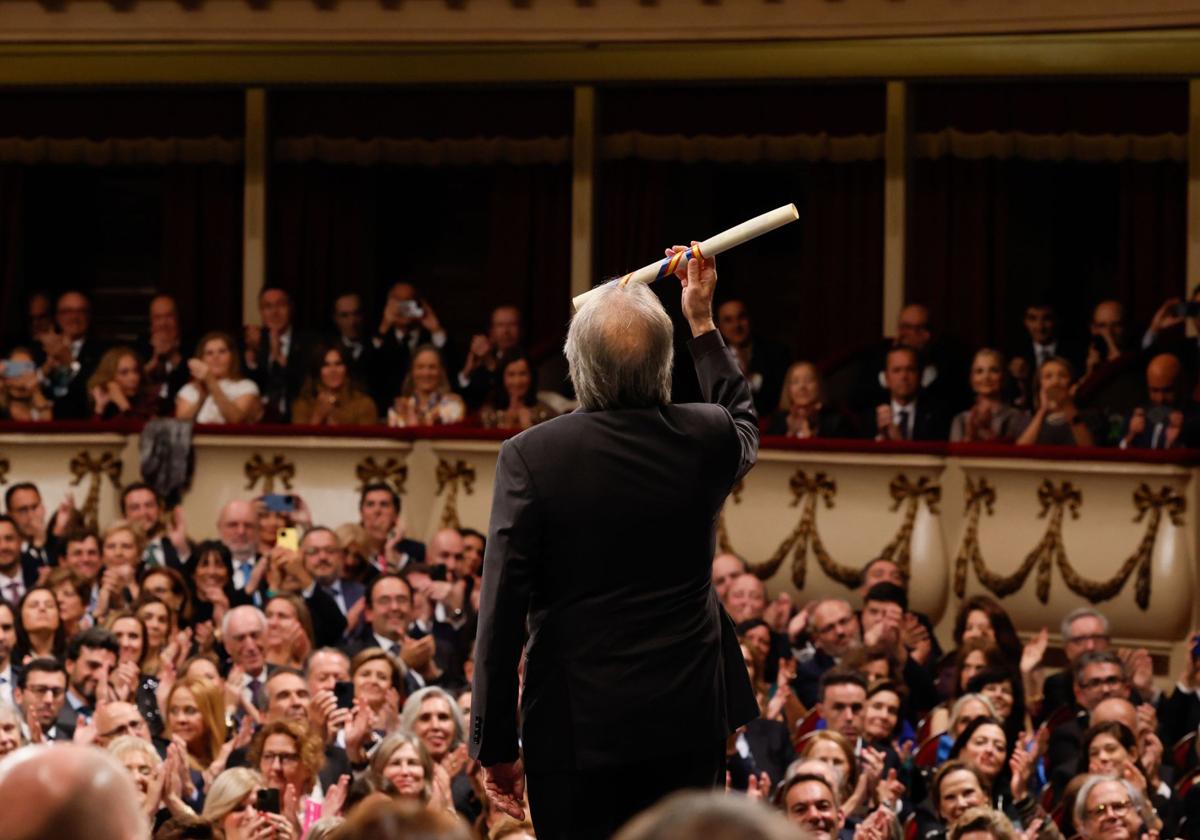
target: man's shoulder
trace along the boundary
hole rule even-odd
[[[619,429],[623,427],[645,428],[654,426],[677,427],[681,424],[724,429],[730,425],[730,413],[722,406],[710,403],[672,403],[654,408],[605,411],[587,411],[579,409],[553,418],[523,431],[507,441],[505,445],[524,450],[565,440],[573,443],[578,441],[578,436],[600,429]]]

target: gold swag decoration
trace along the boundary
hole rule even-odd
[[[263,484],[263,494],[273,493],[276,477],[280,480],[285,489],[292,490],[292,481],[295,476],[295,465],[289,461],[281,454],[275,454],[270,462],[265,461],[259,453],[255,453],[246,462],[244,466],[244,473],[248,482],[245,489],[250,490],[261,480]]]
[[[890,482],[889,492],[893,500],[890,510],[897,511],[902,505],[906,505],[905,513],[900,529],[878,556],[896,564],[907,578],[910,572],[910,558],[911,538],[917,513],[923,499],[931,513],[937,514],[941,495],[941,488],[931,479],[922,475],[914,484],[903,472]]]
[[[468,495],[472,494],[476,474],[473,466],[462,460],[452,463],[440,458],[436,469],[437,493],[438,497],[446,490],[446,499],[441,519],[441,528],[459,528],[460,524],[457,508],[457,496],[460,483]]]
[[[373,456],[368,456],[358,463],[355,468],[355,475],[359,482],[358,490],[360,494],[369,484],[382,483],[389,485],[400,495],[404,495],[408,472],[408,468],[393,457],[389,457],[381,464],[377,463]]]
[[[9,459],[4,457],[0,457],[0,485],[7,484],[9,479],[7,477],[11,467]]]
[[[69,461],[69,470],[75,479],[70,482],[72,486],[79,486],[84,479],[90,476],[91,480],[82,510],[85,526],[95,530],[98,525],[98,508],[102,477],[107,476],[114,488],[120,489],[120,475],[122,468],[122,461],[110,452],[103,453],[99,458],[95,458],[85,449]]]
[[[857,569],[837,564],[830,556],[824,546],[817,529],[817,501],[823,501],[827,509],[832,508],[837,484],[823,472],[818,472],[810,479],[803,469],[797,470],[788,483],[794,498],[790,505],[795,508],[803,502],[801,517],[797,526],[765,562],[750,565],[749,572],[764,580],[772,577],[782,564],[788,553],[793,550],[792,581],[799,590],[805,587],[808,548],[811,540],[813,552],[824,572],[831,578],[848,587],[856,587],[862,573]]]
[[[724,506],[723,505],[718,521],[716,535],[718,549],[721,553],[736,554],[728,535],[727,531]],[[744,479],[740,479],[729,492],[734,504],[741,504],[741,494],[744,488]]]

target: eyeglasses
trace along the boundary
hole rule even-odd
[[[815,632],[819,635],[823,635],[835,629],[845,627],[851,624],[854,619],[853,615],[848,615],[840,619],[824,626],[820,628],[815,628]]]
[[[149,731],[144,721],[129,721],[116,727],[105,733],[101,733],[101,737],[106,738],[114,738],[118,736],[129,735]]]
[[[65,687],[34,685],[29,685],[23,690],[27,693],[35,695],[49,695],[53,697],[58,697],[65,694]]]
[[[1102,803],[1086,811],[1088,817],[1101,818],[1108,814],[1118,817],[1126,815],[1132,809],[1132,802],[1127,799],[1122,801],[1107,803]]]
[[[374,599],[373,605],[386,609],[394,605],[401,606],[411,605],[412,601],[408,596],[401,595],[399,596],[379,596]]]
[[[1113,688],[1121,686],[1125,684],[1124,677],[1115,675],[1103,678],[1096,678],[1079,683],[1080,687],[1085,690],[1090,690],[1102,687]]]
[[[298,753],[263,753],[262,758],[262,764],[271,765],[278,761],[285,765],[289,765],[294,764],[299,761],[300,757]]]
[[[1090,634],[1086,635],[1067,637],[1064,641],[1069,644],[1080,644],[1106,642],[1110,640],[1109,634]]]

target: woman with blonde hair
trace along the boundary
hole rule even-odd
[[[434,797],[436,764],[420,739],[412,733],[402,730],[385,737],[371,758],[370,771],[377,783],[385,779],[393,785],[397,792],[394,798],[418,801],[423,804],[429,804]]]
[[[205,799],[202,816],[222,832],[225,840],[295,840],[297,833],[291,821],[282,815],[269,813],[257,810],[257,794],[267,786],[259,773],[244,766],[223,771],[214,781]]]
[[[137,601],[140,591],[137,572],[140,567],[145,541],[138,528],[123,520],[116,520],[101,535],[102,562],[104,567],[95,613],[98,617],[106,615],[109,611],[124,609]]]
[[[952,423],[950,437],[951,442],[1014,442],[1029,423],[1028,413],[1009,404],[1004,400],[1005,362],[1003,354],[991,348],[983,348],[975,353],[970,374],[970,385],[975,394],[975,403],[970,409],[955,416]]]
[[[395,398],[393,406],[388,410],[388,426],[395,427],[449,425],[462,422],[465,416],[465,405],[461,397],[451,392],[449,380],[439,350],[432,345],[423,345],[413,354],[410,371],[405,378],[399,395]]]
[[[209,332],[198,343],[196,355],[187,362],[192,379],[177,393],[175,415],[178,419],[193,420],[198,423],[254,423],[261,417],[263,410],[258,387],[252,380],[243,378],[234,339],[224,332]]]
[[[194,774],[207,772],[222,752],[226,743],[227,731],[224,699],[219,688],[205,679],[183,678],[174,684],[167,696],[164,714],[166,736],[181,743],[186,750],[188,763]]]
[[[73,569],[65,565],[60,565],[50,569],[44,581],[44,585],[53,591],[59,608],[59,615],[64,627],[64,632],[67,638],[90,626],[92,621],[87,611],[91,596],[91,585]]]
[[[790,366],[786,372],[777,410],[767,420],[764,434],[800,438],[822,437],[827,438],[848,437],[849,433],[839,413],[824,404],[824,386],[816,366],[810,361],[797,361]]]
[[[155,397],[147,387],[141,361],[133,349],[126,346],[118,346],[110,349],[103,354],[94,372],[87,382],[87,390],[95,419],[103,420],[118,419],[146,419],[155,415],[157,405]]]
[[[1038,387],[1035,412],[1027,426],[1016,440],[1017,445],[1061,445],[1094,446],[1094,438],[1075,405],[1073,397],[1074,377],[1072,367],[1068,361],[1059,357],[1053,357],[1046,360],[1039,366],[1036,381]]]

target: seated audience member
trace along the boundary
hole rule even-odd
[[[814,840],[837,840],[845,824],[845,815],[841,805],[841,798],[836,787],[825,775],[800,771],[791,774],[781,783],[775,795],[775,801],[788,820],[804,828]]]
[[[146,643],[145,662],[148,669],[156,672],[162,665],[162,660],[174,660],[172,654],[176,652],[170,645],[178,631],[177,616],[167,603],[148,592],[142,592],[133,607],[133,611],[146,628]]]
[[[145,382],[157,405],[155,415],[170,416],[173,412],[177,393],[188,381],[189,373],[183,353],[183,335],[179,320],[176,301],[170,295],[156,295],[149,304],[149,335],[139,343],[138,350],[144,364],[143,371]]]
[[[1109,649],[1110,641],[1108,619],[1094,607],[1080,607],[1063,616],[1060,629],[1064,653],[1067,658],[1067,668],[1046,678],[1043,689],[1044,697],[1041,714],[1042,718],[1048,718],[1064,706],[1075,706],[1072,671],[1075,663],[1084,653]]]
[[[15,482],[5,489],[5,512],[16,523],[21,539],[21,563],[27,573],[38,574],[43,567],[56,566],[65,550],[63,538],[78,515],[68,494],[48,522],[45,507],[38,486],[30,482]],[[10,603],[15,603],[15,599],[8,597]],[[0,594],[6,597],[11,593],[5,592]]]
[[[1060,792],[1074,773],[1079,762],[1080,742],[1083,732],[1089,725],[1099,722],[1095,711],[1108,701],[1120,701],[1120,712],[1129,712],[1130,716],[1123,721],[1136,733],[1139,729],[1134,706],[1130,701],[1132,690],[1124,664],[1113,650],[1094,650],[1080,655],[1073,664],[1073,688],[1077,712],[1075,717],[1056,726],[1051,732],[1048,747],[1048,770],[1050,780]]]
[[[104,569],[97,603],[93,612],[96,617],[102,619],[109,611],[125,609],[137,601],[140,593],[137,574],[144,548],[144,540],[138,530],[120,519],[110,525],[101,536],[101,559]]]
[[[1018,822],[1031,818],[1037,811],[1034,783],[1039,752],[1036,738],[1009,744],[1001,723],[994,718],[977,718],[968,724],[951,749],[950,759],[958,759],[976,770],[991,793],[991,805]]]
[[[1016,445],[1065,445],[1094,446],[1094,437],[1075,404],[1072,392],[1073,372],[1070,363],[1059,357],[1053,357],[1042,363],[1037,372],[1037,396],[1034,406],[1034,412],[1027,427],[1017,438]]]
[[[222,641],[231,662],[240,672],[241,686],[234,685],[245,702],[260,708],[265,704],[265,684],[268,674],[265,652],[267,619],[263,612],[253,605],[235,606],[225,614],[222,624]]]
[[[969,810],[987,806],[990,801],[990,791],[987,783],[974,767],[956,759],[939,764],[931,782],[927,801],[919,805],[915,810],[916,836],[925,840],[940,840],[946,836],[948,828],[952,826]]]
[[[904,643],[911,652],[914,659],[931,671],[942,656],[942,651],[933,630],[933,625],[928,616],[920,612],[909,610],[905,614],[901,632]],[[877,583],[892,583],[907,594],[909,585],[907,573],[895,562],[886,556],[880,556],[868,561],[861,571],[858,592],[862,598]]]
[[[373,399],[358,387],[351,375],[351,368],[347,350],[338,345],[321,345],[314,354],[310,370],[292,406],[292,423],[318,425],[372,425],[378,421],[378,411]]]
[[[725,606],[734,623],[740,623],[753,619],[761,619],[766,605],[766,592],[764,583],[755,575],[747,573],[734,578],[726,591]]]
[[[184,799],[185,794],[175,765],[178,760],[172,753],[168,753],[168,760],[164,761],[149,740],[131,736],[124,736],[113,739],[105,748],[125,769],[134,785],[140,810],[153,825],[174,816],[195,816],[194,812]]]
[[[1125,307],[1117,300],[1103,300],[1094,307],[1089,328],[1090,337],[1082,380],[1087,380],[1104,367],[1132,358],[1126,340]]]
[[[1007,667],[1017,669],[1020,665],[1023,649],[1011,619],[999,602],[989,596],[980,594],[968,597],[960,604],[954,623],[953,638],[957,646],[972,639],[983,639],[997,645]]]
[[[400,729],[384,738],[372,756],[369,773],[382,788],[384,782],[389,783],[394,791],[391,798],[402,801],[410,801],[424,806],[431,802],[435,795],[435,776],[437,772],[435,764],[421,739],[407,730]],[[436,795],[446,798],[448,791],[439,790]],[[449,803],[444,801],[442,805],[443,811]]]
[[[869,683],[864,710],[863,723],[863,741],[878,751],[892,750],[902,737],[902,725],[904,721],[902,713],[907,695],[907,691],[903,683],[885,680]]]
[[[482,425],[486,428],[510,429],[523,430],[556,416],[555,410],[538,399],[536,376],[530,365],[528,358],[519,354],[514,354],[497,363],[494,389],[488,401],[483,407],[480,416]]]
[[[815,365],[807,361],[794,362],[787,370],[777,408],[766,423],[765,434],[801,438],[821,437],[826,438],[850,437],[849,430],[841,414],[831,407],[825,406],[824,386]]]
[[[987,807],[978,807],[966,811],[955,824],[951,825],[947,837],[951,840],[1019,840],[1023,836],[1004,813]]]
[[[959,698],[969,693],[967,687],[972,678],[985,670],[996,669],[1007,669],[1009,664],[991,638],[975,637],[962,642],[949,658],[951,665],[946,670],[949,677],[949,690],[946,694],[946,701],[933,710],[929,718],[929,729],[931,734],[945,732],[949,725],[949,711]]]
[[[408,680],[409,673],[399,657],[377,647],[369,647],[360,651],[351,658],[351,680],[354,685],[354,697],[366,706],[370,714],[370,728],[377,732],[391,732],[397,727],[399,711],[411,685],[415,691],[418,684]],[[357,763],[357,756],[351,751],[350,758]]]
[[[131,347],[119,346],[105,352],[86,384],[93,418],[102,420],[119,419],[146,419],[157,414],[157,403],[145,380],[140,359]]]
[[[277,287],[266,287],[260,291],[258,299],[259,310],[262,326],[247,325],[244,331],[246,373],[256,384],[262,399],[263,417],[268,422],[286,422],[309,367],[312,350],[312,340],[295,328],[292,319],[292,302],[287,292]]]
[[[889,401],[876,407],[863,424],[875,440],[920,440],[925,441],[946,440],[949,432],[949,420],[942,407],[920,391],[921,367],[918,351],[905,346],[896,346],[886,354],[884,376]]]
[[[0,420],[10,420],[24,422],[44,422],[55,419],[54,404],[42,391],[38,378],[37,366],[31,352],[22,347],[12,349],[3,365],[3,378],[0,382]]]
[[[413,359],[419,347],[430,345],[443,354],[449,353],[449,338],[428,301],[423,298],[413,284],[406,282],[397,282],[389,289],[379,325],[372,339],[374,349],[371,379],[371,391],[382,411],[391,406],[396,395],[396,384],[404,381],[410,370]]]
[[[437,686],[428,686],[415,692],[407,698],[402,709],[399,723],[401,731],[410,732],[421,741],[431,761],[446,773],[453,807],[469,820],[474,820],[482,811],[464,761],[466,723],[453,696]]]
[[[226,743],[227,729],[224,698],[216,685],[204,679],[184,678],[174,683],[167,695],[164,712],[165,735],[172,740],[178,739],[186,749],[186,759],[194,782],[202,789],[211,783],[212,778],[220,773],[227,752],[221,756]]]
[[[1148,363],[1145,374],[1148,404],[1135,408],[1126,420],[1119,444],[1120,448],[1169,449],[1193,445],[1195,415],[1188,401],[1183,398],[1181,378],[1182,367],[1178,359],[1170,354],[1159,354]]]
[[[276,840],[298,840],[298,835],[290,820],[285,815],[258,810],[257,793],[267,787],[266,780],[258,773],[248,768],[240,767],[227,770],[217,775],[206,795],[202,814],[203,818],[220,831],[225,840],[259,840],[264,837]]]
[[[91,625],[92,617],[88,614],[87,609],[91,594],[91,585],[72,569],[65,566],[52,568],[45,578],[44,585],[54,592],[65,636],[69,639],[81,630]]]
[[[15,705],[7,700],[0,700],[0,759],[26,744],[26,737],[22,728],[22,715]]]
[[[181,573],[166,567],[154,567],[143,570],[140,576],[141,590],[158,598],[168,605],[176,616],[178,624],[182,627],[190,627],[194,622],[193,606],[190,588]]]
[[[311,617],[308,623],[308,636],[310,644],[319,647],[331,646],[340,643],[346,627],[346,618],[334,600],[315,581],[308,569],[302,551],[293,551],[282,546],[276,546],[268,555],[264,585],[266,593],[259,592],[265,599],[268,592],[277,595],[288,594],[296,597],[300,606],[305,607]],[[299,660],[292,662],[293,667],[300,665],[309,650],[299,652]]]
[[[749,382],[759,417],[766,417],[775,407],[776,397],[781,391],[788,362],[788,353],[784,348],[755,333],[745,303],[734,298],[721,303],[716,310],[716,324],[727,346],[733,350],[737,357],[739,366]]]
[[[20,534],[16,523],[10,516],[0,516],[0,598],[6,598],[11,603],[17,603],[29,587],[36,585],[39,575],[39,569],[32,564],[22,562]]]
[[[967,379],[965,355],[959,347],[945,336],[933,333],[929,308],[920,304],[909,304],[902,308],[898,317],[895,336],[884,340],[876,358],[865,370],[870,379],[860,384],[855,404],[860,408],[876,406],[889,398],[886,376],[886,356],[894,347],[903,346],[915,350],[920,358],[918,387],[928,399],[956,410],[968,404],[971,395],[966,391]]]
[[[17,684],[13,694],[15,702],[23,708],[30,741],[34,743],[72,741],[76,719],[72,718],[70,727],[60,724],[62,710],[66,704],[68,681],[67,671],[59,659],[52,657],[36,657],[25,663],[19,672]]]
[[[712,583],[715,593],[720,601],[725,605],[729,587],[736,578],[747,573],[747,565],[743,559],[734,554],[720,553],[714,557],[712,565]]]
[[[1170,786],[1163,783],[1159,771],[1162,763],[1156,758],[1149,767],[1143,761],[1143,750],[1134,732],[1122,722],[1112,720],[1093,724],[1082,734],[1078,773],[1104,775],[1127,780],[1147,799],[1154,810],[1164,821],[1165,836],[1173,836],[1177,817],[1172,796],[1173,792]]]
[[[217,520],[217,531],[221,542],[228,548],[233,568],[233,586],[249,595],[257,589],[265,569],[265,562],[257,554],[259,536],[258,511],[254,503],[236,498],[222,507]]]
[[[470,609],[463,587],[451,579],[444,581],[433,580],[436,567],[420,564],[407,567],[404,576],[413,591],[413,608],[408,633],[414,638],[431,637],[434,644],[434,660],[440,675],[433,678],[433,682],[449,690],[457,690],[464,686],[463,660],[469,656],[473,646],[473,639],[465,636]],[[431,548],[435,545],[436,539],[430,543]]]
[[[786,703],[792,692],[786,685],[779,688],[772,699],[768,699],[768,688],[762,680],[759,659],[744,641],[741,650],[759,704],[760,716],[752,720],[739,731],[727,751],[727,766],[732,787],[738,790],[746,790],[752,778],[768,791],[776,779],[782,779],[786,769],[794,759],[794,751],[789,732],[802,717],[803,708],[796,704],[795,708],[801,715],[787,715]],[[767,784],[761,785],[763,773]]]
[[[146,567],[165,567],[178,571],[183,569],[183,560],[188,558],[191,549],[186,532],[186,521],[181,507],[177,506],[168,512],[164,511],[163,501],[156,490],[141,481],[125,485],[121,493],[121,513],[123,518],[137,527],[146,542],[141,562]]]
[[[335,299],[332,316],[334,342],[343,352],[343,357],[348,368],[351,379],[363,385],[369,381],[371,361],[375,348],[366,335],[362,296],[355,292],[340,295]],[[374,410],[378,417],[378,409]]]
[[[794,693],[807,708],[815,706],[819,699],[818,687],[821,676],[836,665],[845,656],[861,644],[860,628],[857,617],[847,601],[840,599],[825,599],[814,605],[810,611],[809,623],[813,648],[812,654],[798,662],[797,673],[792,685]]]
[[[472,337],[463,366],[457,377],[458,390],[471,408],[479,407],[495,390],[498,366],[510,357],[520,355],[523,341],[523,327],[520,309],[512,305],[501,305],[492,310],[487,334],[478,334]]]
[[[263,409],[258,387],[252,379],[241,378],[241,369],[233,339],[225,333],[214,332],[206,335],[200,340],[195,357],[187,361],[191,377],[190,382],[178,391],[174,412],[177,418],[212,424],[243,423],[255,423],[262,415]]]
[[[361,494],[359,506],[360,522],[366,538],[363,548],[375,572],[402,570],[407,564],[425,562],[425,544],[406,537],[400,522],[401,503],[399,494],[387,483],[373,483],[366,486]]]
[[[995,718],[1003,724],[1007,736],[1010,741],[1016,741],[1019,734],[1023,732],[1033,732],[1034,728],[1026,707],[1023,683],[1020,677],[1006,667],[988,667],[978,672],[967,681],[966,690],[968,694],[979,694],[989,699],[995,712]]]
[[[52,657],[61,659],[65,652],[66,642],[65,631],[54,592],[46,586],[38,585],[28,590],[16,607],[15,642],[12,659],[21,665],[27,657],[32,658]]]
[[[1012,403],[1018,407],[1031,410],[1035,408],[1036,397],[1039,391],[1036,374],[1044,363],[1053,358],[1065,359],[1074,370],[1083,364],[1085,355],[1082,347],[1075,342],[1059,337],[1057,314],[1053,306],[1047,303],[1034,303],[1026,308],[1023,322],[1026,333],[1023,342],[1017,345],[1009,355],[1009,372],[1017,393]]]
[[[264,610],[267,620],[267,628],[264,637],[264,655],[269,666],[275,668],[281,667],[300,668],[313,648],[313,619],[302,598],[292,593],[273,590],[275,594],[271,595],[264,604]]]
[[[892,583],[885,582],[874,585],[864,594],[860,620],[863,643],[868,646],[879,645],[890,651],[902,665],[903,681],[908,685],[908,699],[914,715],[913,720],[932,709],[937,703],[936,693],[929,671],[911,655],[905,643],[903,634],[907,612],[907,596],[904,589]]]
[[[971,409],[956,415],[951,426],[950,438],[951,442],[1014,442],[1029,422],[1029,413],[1006,403],[1004,393],[1005,363],[1003,355],[997,351],[985,348],[975,354],[970,375],[971,387],[975,395],[975,402]]]
[[[1142,793],[1126,779],[1099,775],[1089,775],[1082,784],[1076,797],[1074,808],[1074,822],[1082,840],[1117,840],[1121,838],[1136,838],[1156,835],[1161,827],[1161,820],[1154,814]]]
[[[306,567],[316,584],[333,602],[345,618],[349,629],[356,629],[363,610],[364,585],[356,581],[343,579],[344,550],[336,533],[328,528],[318,526],[308,530],[301,541],[300,548]]]
[[[840,668],[833,668],[821,676],[818,688],[817,708],[827,729],[839,733],[854,744],[862,735],[867,686],[866,679],[859,673]]]
[[[343,643],[343,649],[352,656],[365,649],[379,647],[394,657],[402,658],[408,666],[406,677],[411,691],[440,680],[444,675],[436,660],[436,639],[431,635],[413,639],[409,634],[414,606],[414,592],[407,580],[399,575],[387,573],[376,578],[367,589],[365,599],[364,622],[360,632]]]
[[[320,735],[311,731],[306,722],[275,719],[264,724],[255,735],[247,754],[248,765],[257,769],[266,783],[266,788],[278,790],[281,804],[291,804],[295,811],[285,810],[283,815],[298,824],[303,824],[306,805],[316,786],[324,756],[324,746]]]
[[[47,383],[46,392],[55,404],[55,419],[86,419],[89,415],[86,385],[105,348],[90,335],[91,313],[89,299],[78,291],[66,291],[56,301],[55,316],[58,331],[42,333],[35,337],[44,350],[45,360],[41,366],[42,379]]]
[[[486,535],[472,528],[460,528],[460,532],[463,542],[463,576],[470,576],[478,579],[481,575],[483,561],[486,545]]]
[[[413,354],[411,368],[404,380],[399,394],[394,400],[388,411],[388,426],[395,427],[449,425],[462,422],[465,417],[465,405],[462,398],[450,391],[448,378],[439,351],[431,345],[423,345]]]

